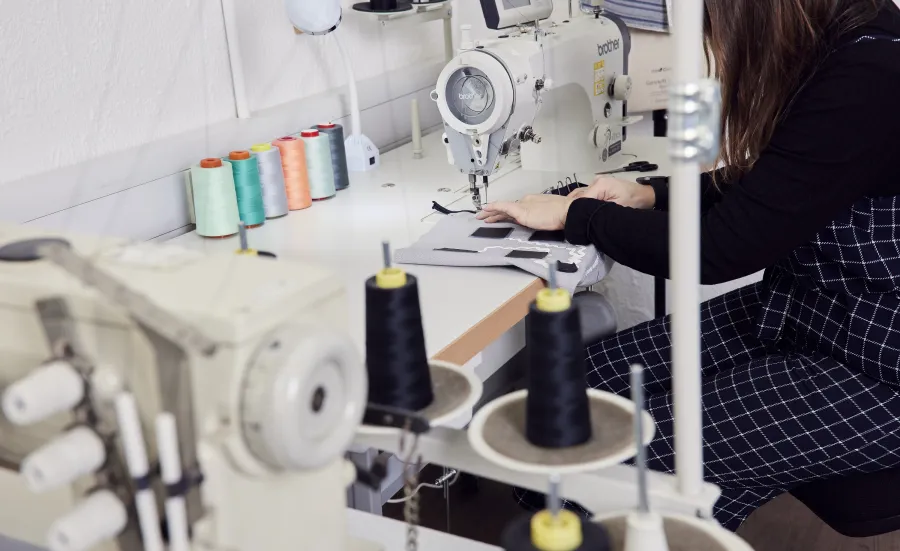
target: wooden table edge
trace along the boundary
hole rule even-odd
[[[530,305],[535,299],[538,292],[545,287],[545,282],[541,279],[536,279],[521,291],[509,299],[456,339],[433,356],[433,359],[447,362],[458,365],[464,365],[479,353],[526,317]]]

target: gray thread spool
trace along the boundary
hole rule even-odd
[[[328,138],[335,179],[335,186],[336,190],[340,190],[348,188],[350,184],[346,154],[344,142],[345,140],[343,128],[340,124],[318,124],[318,130]]]
[[[251,148],[258,161],[259,172],[266,218],[276,218],[286,215],[289,211],[280,150],[266,143],[255,145]]]

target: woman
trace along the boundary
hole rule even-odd
[[[725,282],[766,269],[764,281],[707,302],[702,309],[704,438],[706,478],[724,489],[714,514],[726,528],[735,529],[753,510],[775,496],[811,480],[900,466],[900,173],[900,10],[889,0],[706,0],[705,39],[723,89],[721,170],[702,177],[701,276],[704,284]],[[650,187],[602,177],[573,197],[533,196],[517,202],[487,205],[479,217],[490,222],[512,221],[541,230],[564,229],[571,244],[592,244],[623,265],[658,277],[669,274],[667,186]],[[592,387],[628,396],[628,366],[635,361],[646,366],[648,408],[657,423],[658,435],[649,448],[650,467],[664,472],[674,470],[669,319],[657,319],[588,347],[587,382]]]

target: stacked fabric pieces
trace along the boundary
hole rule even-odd
[[[535,231],[511,223],[501,224],[490,224],[477,220],[473,214],[459,213],[443,217],[433,228],[410,247],[395,251],[394,260],[400,264],[483,267],[500,266],[513,266],[542,278],[548,277],[551,265],[557,270],[557,279],[559,286],[572,292],[581,287],[589,287],[602,279],[611,267],[611,262],[592,246],[578,246],[567,243],[562,231]]]

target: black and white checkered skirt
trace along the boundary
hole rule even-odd
[[[722,495],[713,512],[723,526],[734,530],[756,508],[777,495],[806,482],[853,472],[872,472],[900,465],[900,392],[887,373],[887,382],[835,358],[842,355],[823,353],[821,343],[828,343],[833,323],[827,316],[809,315],[802,320],[787,314],[775,339],[760,335],[760,318],[767,316],[772,292],[766,281],[731,292],[704,304],[701,312],[705,479],[722,487]],[[656,422],[657,433],[647,452],[650,469],[673,473],[674,461],[670,318],[650,321],[601,341],[587,349],[587,380],[588,386],[629,397],[629,366],[634,363],[644,364],[647,407]],[[517,490],[517,497],[526,507],[543,507],[543,496]]]

